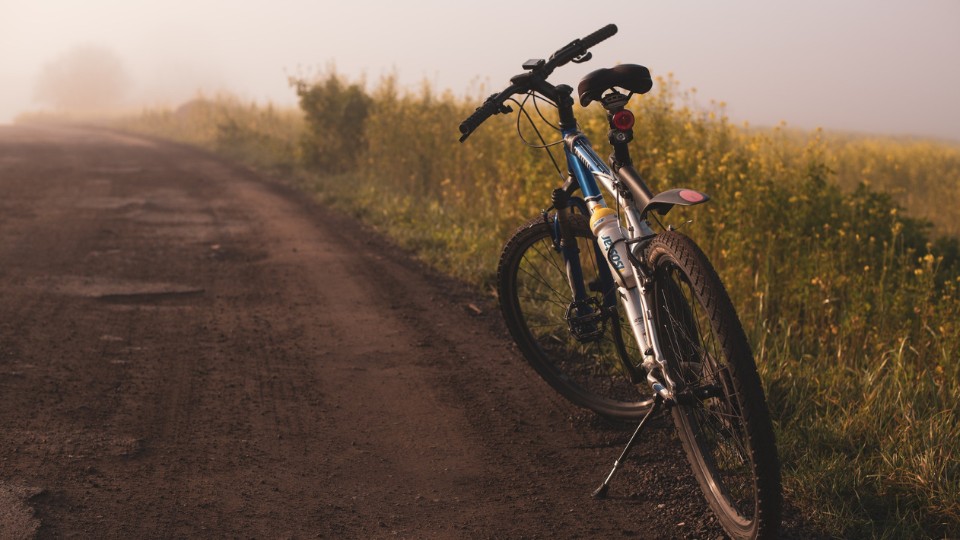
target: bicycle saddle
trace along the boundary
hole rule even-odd
[[[578,85],[578,93],[581,106],[586,107],[592,102],[599,99],[604,92],[615,87],[622,88],[637,94],[644,94],[652,88],[652,80],[648,68],[634,64],[622,64],[611,68],[605,68],[593,71],[585,76]]]

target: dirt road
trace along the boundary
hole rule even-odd
[[[718,537],[667,421],[657,421],[636,454],[655,468],[641,473],[639,460],[631,460],[605,502],[588,498],[630,434],[625,427],[606,424],[564,403],[525,365],[508,340],[493,303],[424,268],[353,221],[246,170],[191,149],[108,133],[74,129],[0,126],[0,537],[156,538],[583,537]]]

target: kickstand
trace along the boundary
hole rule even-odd
[[[609,484],[612,478],[631,450],[638,436],[646,424],[649,418],[660,408],[663,403],[663,398],[657,393],[654,398],[654,402],[650,409],[642,419],[619,457],[615,462],[612,469],[603,482],[600,487],[593,492],[592,497],[598,499],[605,498],[609,488]]]

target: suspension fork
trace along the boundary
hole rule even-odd
[[[569,223],[571,212],[569,205],[569,196],[565,190],[558,188],[552,194],[552,201],[556,211],[556,215],[554,223],[554,241],[560,252],[564,261],[569,286],[574,297],[574,302],[579,303],[584,301],[588,296],[579,257],[580,251],[578,243]]]
[[[562,238],[566,245],[577,246],[576,240],[569,225],[569,217],[574,207],[581,215],[589,216],[589,210],[585,201],[578,197],[569,196],[570,189],[565,187],[557,190],[553,193],[554,206],[557,207],[558,202],[562,202],[564,210],[558,210],[554,226],[554,239],[559,251],[563,254],[569,277],[571,268],[573,265],[579,283],[583,284],[583,275],[579,263],[579,249],[567,251],[562,250],[560,241]],[[599,275],[600,281],[598,285],[603,295],[602,306],[606,309],[614,308],[617,304],[616,297],[616,287],[614,279],[609,267],[606,263],[604,255],[596,243],[592,243],[594,258]],[[578,301],[584,298],[577,296],[576,288],[571,284],[571,289]],[[567,192],[558,196],[559,191]]]
[[[563,258],[569,286],[574,296],[574,302],[581,310],[576,314],[582,316],[594,313],[593,308],[586,300],[590,297],[589,286],[592,292],[600,292],[602,296],[600,307],[602,317],[610,319],[618,359],[625,374],[633,384],[639,384],[644,381],[643,373],[629,361],[629,355],[624,344],[617,303],[618,296],[623,294],[616,284],[605,256],[596,242],[591,242],[593,259],[598,273],[599,283],[586,284],[581,264],[580,249],[570,223],[571,212],[574,207],[583,215],[589,215],[587,204],[583,199],[569,196],[569,189],[557,189],[551,194],[556,212],[552,234],[555,246]]]

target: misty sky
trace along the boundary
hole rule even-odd
[[[611,21],[618,24],[621,33],[596,48],[591,62],[558,70],[551,80],[574,85],[588,71],[620,62],[643,63],[655,74],[674,73],[685,88],[695,87],[700,102],[725,101],[733,120],[771,126],[783,120],[796,127],[932,136],[960,140],[960,1],[952,0],[658,1],[606,3],[595,2],[417,1],[246,0],[242,2],[187,0],[0,0],[0,122],[9,122],[18,111],[41,107],[34,102],[36,79],[43,66],[81,45],[108,48],[121,59],[132,81],[126,105],[148,102],[179,103],[202,89],[208,95],[224,89],[248,99],[294,105],[295,99],[286,76],[315,71],[333,62],[340,73],[372,80],[394,71],[403,83],[415,88],[424,79],[460,94],[475,95],[482,83],[491,91],[505,85],[526,58],[545,56],[574,37],[582,36]],[[579,13],[578,6],[599,6]],[[613,16],[611,6],[622,9]]]

